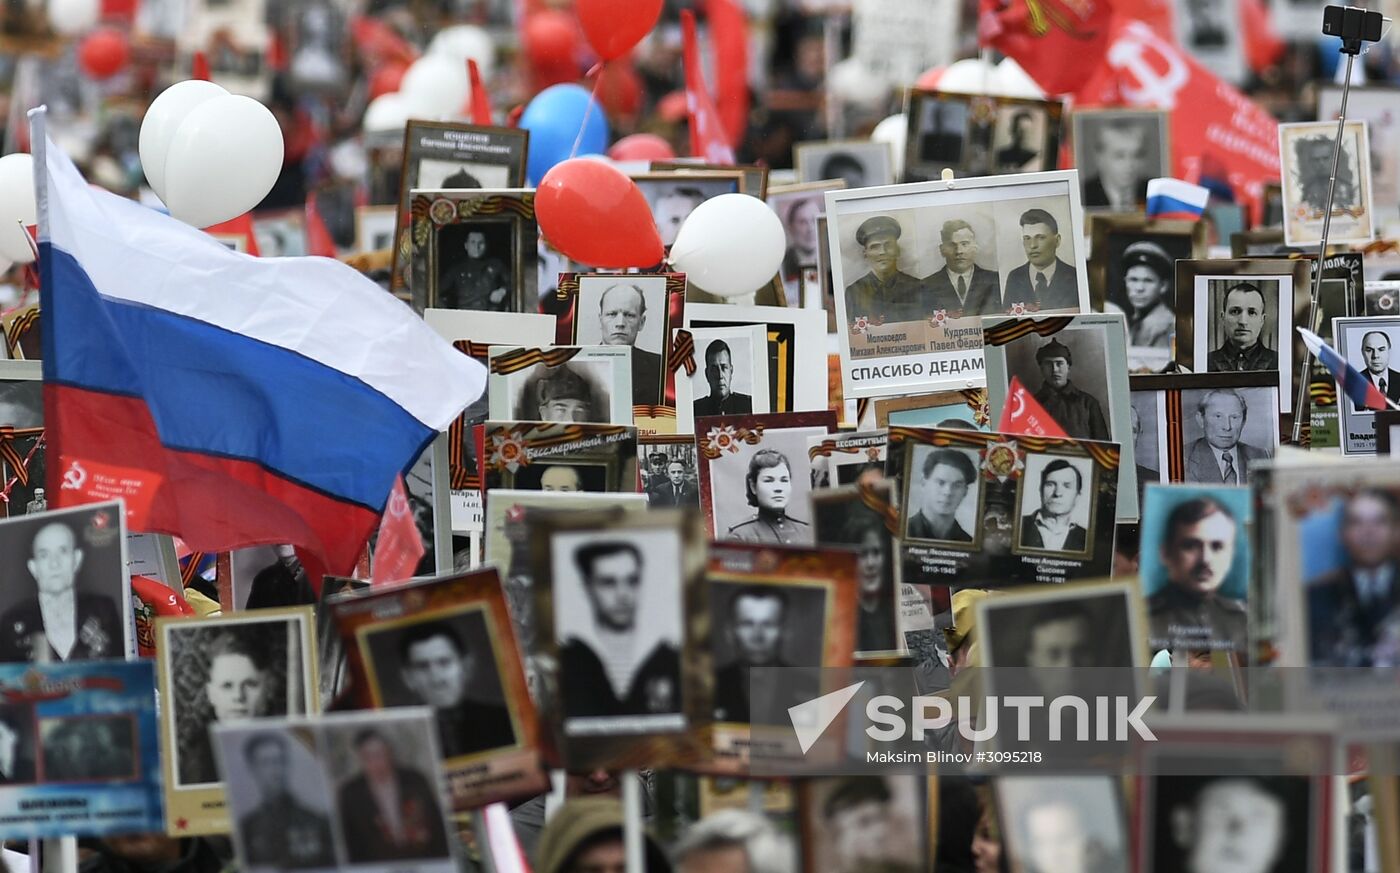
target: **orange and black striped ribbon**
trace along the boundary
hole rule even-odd
[[[14,477],[21,485],[29,486],[28,463],[43,440],[44,428],[28,428],[20,429],[7,425],[0,428],[0,457],[14,472]],[[15,445],[15,440],[37,435],[40,438],[31,449],[27,456],[21,457]]]
[[[836,445],[835,440],[825,440],[821,443],[809,448],[809,459],[814,460],[820,457],[828,457],[835,453],[850,454],[858,454],[874,449],[878,450],[881,446],[847,445]]]
[[[734,433],[734,438],[739,441],[751,445],[757,445],[762,439],[763,425],[759,425],[752,429],[741,427],[737,428]],[[699,445],[702,456],[711,460],[718,458],[723,454],[723,450],[712,446],[708,439],[702,438]]]
[[[1039,319],[1033,318],[1014,319],[983,330],[984,345],[993,346],[1001,346],[1033,333],[1045,338],[1059,332],[1072,323],[1073,315]]]
[[[1168,470],[1172,473],[1171,481],[1183,481],[1185,468],[1183,440],[1181,436],[1182,420],[1182,399],[1180,391],[1165,391],[1165,408],[1168,425],[1167,454],[1168,458]]]
[[[502,375],[514,373],[542,363],[551,368],[559,366],[575,357],[582,349],[578,347],[560,347],[548,349],[532,348],[521,349],[500,355],[491,360],[491,373]]]
[[[634,418],[674,418],[678,415],[674,407],[655,405],[637,404],[633,406],[633,414]]]
[[[469,340],[456,340],[452,344],[455,349],[472,358],[483,360],[487,359],[489,356],[490,343],[482,343]]]
[[[887,529],[892,535],[899,535],[899,521],[897,509],[883,496],[875,492],[875,486],[867,482],[858,484],[860,499],[865,506],[875,512],[882,518]]]
[[[631,430],[629,426],[615,425],[586,425],[572,424],[563,426],[559,433],[548,436],[532,437],[530,433],[550,430],[562,427],[558,424],[526,422],[513,425],[503,431],[497,430],[487,435],[488,440],[502,433],[520,439],[524,447],[528,449],[549,447],[588,438],[605,437],[624,434]]]
[[[205,552],[191,552],[187,557],[181,568],[181,574],[182,586],[189,587],[198,573],[200,565],[202,564],[206,556]]]
[[[11,357],[14,357],[15,351],[28,332],[38,327],[40,312],[37,306],[14,318],[5,329],[7,347]]]
[[[1312,404],[1326,406],[1336,405],[1338,398],[1335,381],[1315,381],[1310,383],[1309,394]]]
[[[694,357],[695,348],[693,336],[688,330],[681,329],[676,331],[668,359],[668,372],[673,373],[684,367],[688,376],[693,376],[697,369],[697,364]]]

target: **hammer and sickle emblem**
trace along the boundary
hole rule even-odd
[[[1122,37],[1111,46],[1108,55],[1109,64],[1131,75],[1139,87],[1123,86],[1123,93],[1128,103],[1174,109],[1178,92],[1186,85],[1190,78],[1189,68],[1173,47],[1164,43],[1146,26],[1135,22],[1124,27]],[[1145,53],[1149,49],[1156,58],[1150,59]],[[1164,63],[1165,70],[1157,69]]]
[[[63,475],[63,483],[61,487],[62,490],[80,490],[86,482],[88,475],[86,469],[77,461],[73,461]]]

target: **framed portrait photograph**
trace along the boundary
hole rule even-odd
[[[791,743],[787,708],[815,699],[824,691],[815,673],[805,685],[793,668],[849,668],[855,646],[856,554],[813,549],[775,548],[759,544],[717,543],[710,546],[704,584],[710,625],[709,649],[713,694],[712,761],[703,766],[706,772],[735,776],[748,774],[749,751],[755,736],[762,737],[763,755],[802,755]]]
[[[887,434],[884,430],[863,432],[844,432],[833,435],[808,437],[808,455],[812,465],[813,489],[837,488],[862,483],[873,485],[884,480],[887,440]]]
[[[1145,490],[1141,541],[1140,579],[1148,616],[1150,649],[1192,652],[1221,650],[1245,655],[1249,643],[1248,592],[1252,569],[1252,501],[1247,487],[1230,485],[1152,485]]]
[[[130,584],[127,570],[125,517],[119,502],[115,501],[0,519],[0,557],[4,578],[13,581],[0,589],[0,662],[63,662],[122,658],[135,656]],[[47,609],[40,596],[59,607]]]
[[[773,186],[768,193],[767,202],[782,222],[786,234],[787,246],[780,273],[784,286],[787,306],[803,306],[803,272],[818,267],[818,246],[817,219],[825,210],[824,191],[846,189],[846,182],[837,178],[792,185]]]
[[[827,776],[803,780],[799,792],[799,817],[802,840],[803,873],[825,873],[831,871],[923,869],[931,852],[927,844],[931,832],[926,815],[928,794],[926,777],[921,774]]]
[[[736,170],[722,172],[685,169],[674,171],[635,174],[631,177],[646,198],[660,233],[663,244],[668,250],[674,242],[682,224],[699,204],[726,193],[739,193],[743,184],[743,172]]]
[[[690,328],[696,365],[694,373],[677,373],[678,432],[693,433],[695,418],[717,415],[739,415],[769,412],[771,403],[768,328],[764,325],[739,325],[730,327]]]
[[[1104,296],[1094,304],[1105,312],[1121,311],[1126,318],[1128,335],[1128,365],[1133,373],[1162,372],[1176,357],[1175,333],[1177,316],[1176,260],[1207,257],[1207,245],[1204,227],[1198,222],[1148,220],[1142,216],[1100,215],[1089,217],[1093,256],[1090,265],[1096,291]]]
[[[876,397],[979,387],[983,377],[980,315],[1088,312],[1089,293],[1077,176],[1071,171],[895,186],[891,188],[826,193],[844,395],[848,398]]]
[[[1377,447],[1377,455],[1389,455],[1393,453],[1393,447],[1400,448],[1400,411],[1394,410],[1377,411],[1374,421]]]
[[[631,386],[633,411],[640,429],[674,433],[676,426],[676,368],[671,366],[673,334],[684,323],[685,283],[684,274],[561,274],[555,300],[563,309],[558,318],[556,342],[561,344],[598,345],[631,349]]]
[[[1000,776],[993,781],[993,792],[1004,844],[1014,869],[1037,871],[1078,870],[1127,871],[1131,862],[1131,845],[1127,805],[1121,782],[1106,774],[1057,776],[1053,780],[1034,776]]]
[[[1108,575],[1112,557],[1112,525],[1117,502],[1119,453],[1117,445],[1064,438],[1030,437],[965,430],[895,426],[890,428],[886,477],[896,480],[902,506],[899,516],[903,583],[945,585],[955,578],[959,584],[1001,587]]]
[[[1168,438],[1165,397],[1164,392],[1150,390],[1133,390],[1130,395],[1130,407],[1137,488],[1140,508],[1143,500],[1143,491],[1147,485],[1167,481],[1166,447]]]
[[[383,205],[365,205],[356,207],[354,229],[355,235],[354,250],[358,253],[380,252],[392,250],[398,211],[393,206]]]
[[[714,176],[718,174],[725,178],[736,171],[740,173],[740,186],[737,192],[765,199],[767,194],[770,168],[759,164],[739,164],[733,165],[704,163],[701,159],[681,157],[674,161],[651,161],[649,167],[652,172],[664,172],[703,173]]]
[[[0,813],[5,816],[7,840],[161,832],[166,823],[162,801],[159,729],[156,712],[155,664],[149,659],[0,664],[0,729],[6,740],[5,780],[0,785]]]
[[[1202,484],[1249,484],[1252,467],[1276,456],[1281,432],[1288,426],[1279,415],[1279,393],[1270,373],[1207,373],[1133,377],[1132,404],[1138,419],[1135,457],[1139,466],[1156,472],[1162,482],[1190,482]]]
[[[836,429],[835,414],[829,410],[821,412],[711,417],[696,419],[697,447],[700,457],[700,500],[707,535],[715,540],[812,546],[815,534],[807,500],[812,490],[811,467],[807,449],[810,436],[825,436]]]
[[[1246,62],[1244,32],[1238,0],[1174,0],[1176,41],[1200,63],[1224,81],[1237,85],[1242,84],[1248,70]]]
[[[1058,160],[1063,103],[1059,101],[937,92],[914,89],[907,93],[905,110],[909,123],[905,146],[904,181],[913,182],[939,179],[944,169],[953,169],[960,178],[1002,174],[1037,173],[1055,169]]]
[[[704,570],[703,532],[697,515],[676,510],[629,514],[573,512],[542,517],[530,533],[537,585],[536,615],[549,634],[550,651],[557,663],[555,710],[561,730],[560,746],[565,765],[572,769],[619,769],[645,758],[657,762],[697,761],[704,744],[696,728],[709,721],[705,674],[682,670],[682,663],[695,663],[706,620],[702,582]]]
[[[311,607],[263,609],[211,618],[158,618],[156,624],[162,735],[167,814],[171,832],[180,835],[226,833],[230,828],[211,730],[216,725],[248,720],[313,714],[319,711],[315,626]],[[186,823],[183,827],[173,827],[178,818]]]
[[[817,142],[801,142],[794,146],[796,174],[799,183],[807,183],[836,179],[842,180],[849,189],[884,186],[894,184],[893,148],[889,143],[866,140],[833,140]]]
[[[1393,111],[1394,102],[1400,94],[1400,89],[1381,85],[1367,85],[1350,89],[1346,106],[1348,119],[1365,123],[1372,171],[1373,199],[1383,221],[1395,216],[1400,205],[1400,120]],[[1333,133],[1341,107],[1342,88],[1330,83],[1319,83],[1317,89],[1317,117],[1319,121],[1330,122]]]
[[[421,289],[422,307],[493,312],[528,312],[538,309],[538,230],[534,213],[534,191],[525,190],[475,190],[467,191],[415,189],[410,193],[412,265],[415,298]]]
[[[1395,376],[1400,375],[1392,365],[1391,351],[1396,341],[1400,339],[1400,317],[1334,317],[1332,329],[1337,352],[1354,367],[1393,404],[1400,396],[1400,387],[1394,384]],[[1377,413],[1371,409],[1360,407],[1343,393],[1336,397],[1340,416],[1342,453],[1349,455],[1377,455],[1378,438]],[[1392,363],[1400,368],[1400,355]]]
[[[1330,122],[1305,122],[1280,125],[1279,133],[1285,241],[1292,246],[1316,246],[1320,243],[1337,138],[1336,125]],[[1343,129],[1340,160],[1337,173],[1328,239],[1330,244],[1367,243],[1375,236],[1376,224],[1373,209],[1372,167],[1366,121],[1347,121]]]
[[[0,518],[19,516],[46,511],[45,474],[46,443],[44,439],[41,361],[0,360],[0,427],[13,429],[6,432],[0,444],[6,451],[0,453],[0,488],[7,499],[0,502]]]
[[[685,310],[686,328],[694,333],[694,329],[758,325],[766,330],[769,403],[767,411],[776,413],[826,410],[828,404],[825,317],[821,311],[773,306],[748,306],[729,304],[689,303]],[[697,344],[696,364],[702,367],[702,351]],[[699,407],[695,414],[697,418],[712,413]],[[714,392],[712,388],[707,392],[693,394],[698,399]],[[760,359],[764,358],[761,350],[755,354]],[[720,414],[729,414],[726,407]]]
[[[413,247],[409,232],[413,226],[410,197],[412,190],[517,189],[526,186],[526,161],[528,130],[411,119],[404,131],[398,193],[394,200],[398,205],[398,219],[395,232],[394,265],[391,288],[398,294],[418,280],[409,270]],[[426,289],[413,289],[413,302],[420,308],[430,304]]]
[[[488,568],[331,598],[329,605],[349,656],[349,665],[358,704],[365,708],[431,707],[437,727],[447,781],[455,812],[537,792],[548,782],[540,768],[544,738],[529,691],[506,599],[496,567]]]
[[[642,478],[642,490],[649,506],[660,508],[699,507],[699,488],[698,455],[694,436],[688,435],[656,435],[639,437],[638,451]]]
[[[1151,178],[1171,177],[1170,116],[1162,110],[1105,109],[1101,110],[1075,110],[1070,114],[1074,165],[1080,172],[1083,208],[1087,212],[1137,213],[1145,209],[1147,183]]]
[[[901,397],[878,398],[873,401],[876,426],[883,428],[896,425],[926,427],[959,428],[985,431],[990,429],[990,414],[985,387]]]
[[[286,211],[259,215],[253,219],[253,232],[257,243],[259,256],[267,258],[280,257],[299,257],[307,255],[307,246],[304,209],[296,209]]]
[[[824,546],[851,549],[859,555],[857,582],[855,654],[857,658],[879,658],[905,655],[899,587],[897,581],[895,527],[892,523],[892,486],[886,481],[814,491],[810,498],[817,531],[816,542]]]
[[[1233,260],[1187,260],[1177,262],[1177,362],[1197,373],[1272,372],[1277,375],[1282,413],[1291,415],[1299,377],[1295,365],[1301,341],[1295,341],[1294,325],[1310,305],[1310,263],[1302,260],[1257,259]]]
[[[983,322],[989,406],[992,416],[1000,420],[1007,405],[1011,379],[1018,379],[1068,436],[1079,439],[1120,443],[1118,520],[1131,521],[1138,517],[1134,470],[1128,374],[1123,317],[1116,313],[1088,313],[1079,315],[1032,319],[985,318]]]
[[[638,435],[635,427],[616,425],[540,423],[508,421],[488,421],[484,426],[483,480],[486,491],[498,488],[526,490],[576,492],[636,492],[638,480]]]
[[[489,352],[488,403],[491,418],[527,421],[632,425],[633,421],[631,348],[624,346],[553,346],[538,348],[493,347]]]
[[[1334,774],[1345,772],[1335,760],[1335,739],[1313,720],[1272,716],[1215,716],[1195,712],[1190,723],[1181,718],[1153,723],[1158,742],[1140,743],[1135,808],[1138,856],[1136,869],[1149,873],[1239,866],[1246,855],[1254,866],[1282,873],[1319,873],[1332,868]],[[1231,821],[1250,821],[1247,841],[1240,832],[1225,836]]]

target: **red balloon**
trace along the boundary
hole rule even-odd
[[[639,43],[655,26],[659,19],[664,0],[577,0],[576,11],[586,37],[602,61],[612,60],[624,55]]]
[[[599,74],[595,92],[600,104],[607,113],[614,116],[633,116],[641,109],[643,94],[642,82],[628,61],[605,64]]]
[[[640,133],[630,135],[617,141],[608,151],[608,157],[617,161],[669,161],[675,159],[676,155],[668,142],[663,138],[654,134]]]
[[[129,58],[129,46],[126,36],[120,31],[111,27],[95,30],[83,39],[79,47],[78,58],[81,68],[94,80],[104,80],[116,74],[125,66]]]
[[[371,76],[369,86],[369,96],[371,100],[382,95],[399,91],[403,78],[409,65],[390,61],[376,67]]]
[[[531,15],[525,20],[523,37],[526,53],[532,67],[538,70],[558,70],[567,67],[577,72],[578,62],[579,34],[573,19],[566,13],[555,10],[542,10]]]
[[[660,262],[664,253],[660,235],[645,197],[631,179],[609,164],[593,159],[575,158],[561,162],[548,171],[537,188],[535,204],[539,226],[550,245],[571,259],[593,267],[615,269],[652,266]]]

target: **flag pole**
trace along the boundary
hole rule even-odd
[[[1351,46],[1344,40],[1340,52],[1346,55],[1346,65],[1342,88],[1337,132],[1334,144],[1332,166],[1323,220],[1323,225],[1317,258],[1313,268],[1308,324],[1310,331],[1316,323],[1324,261],[1326,256],[1335,191],[1335,184],[1340,165],[1341,143],[1343,135],[1354,61],[1360,49],[1359,43],[1355,45],[1356,51],[1350,51]],[[1312,360],[1311,350],[1305,347],[1301,364],[1299,385],[1293,409],[1292,443],[1297,446],[1301,441],[1304,403],[1309,400],[1310,371]]]

